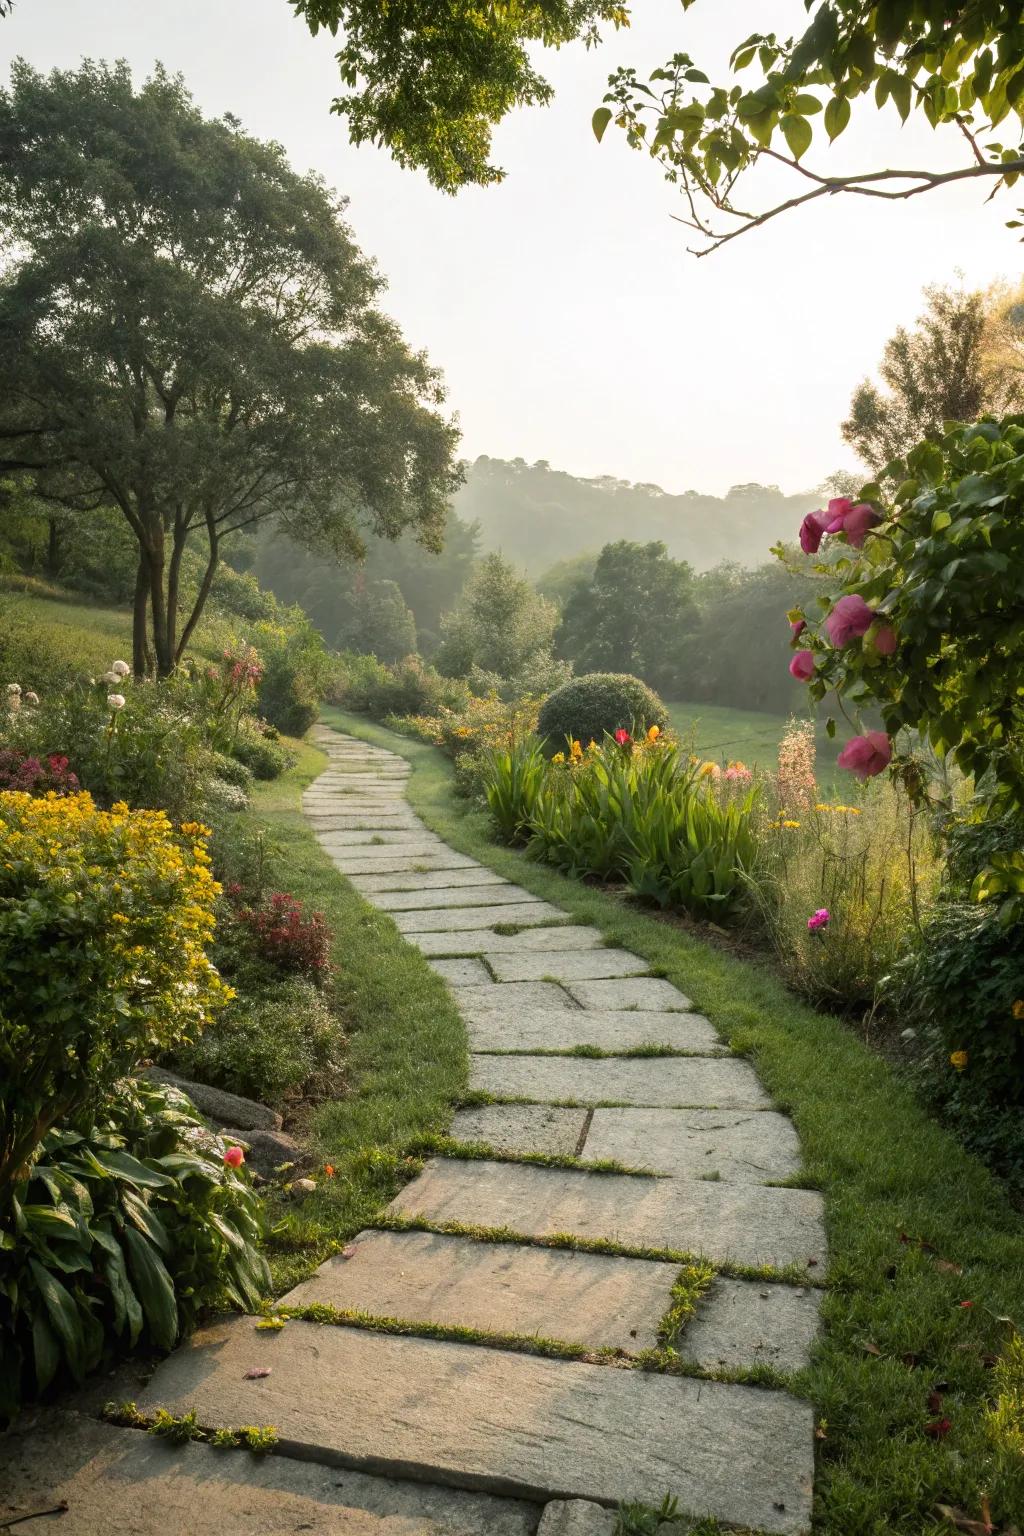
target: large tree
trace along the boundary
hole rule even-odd
[[[126,66],[94,64],[44,77],[17,61],[0,107],[0,469],[31,475],[36,494],[83,517],[100,504],[118,507],[138,551],[134,663],[146,672],[150,637],[157,673],[170,674],[189,641],[213,582],[224,541],[240,529],[274,518],[301,542],[340,554],[361,555],[366,531],[394,538],[411,526],[428,548],[440,543],[450,493],[459,478],[453,462],[456,431],[440,412],[443,393],[438,376],[374,305],[383,281],[355,244],[342,216],[345,204],[317,178],[292,171],[280,146],[252,139],[233,119],[208,120],[194,105],[182,81],[159,70],[137,91]],[[183,592],[183,558],[190,541],[200,542],[205,562],[197,591]]]
[[[765,31],[738,40],[730,59],[733,77],[715,85],[682,50],[642,81],[634,69],[618,69],[593,123],[599,137],[614,120],[635,148],[648,150],[684,195],[684,222],[699,234],[699,255],[806,202],[845,193],[900,200],[966,178],[990,188],[1012,185],[1024,168],[1019,117],[1024,110],[1024,29],[1017,0],[803,0],[808,25],[790,38],[771,30],[773,5],[763,4]],[[517,0],[499,5],[479,0],[307,0],[289,0],[315,32],[321,26],[344,33],[339,60],[345,91],[333,108],[348,118],[351,138],[385,144],[402,164],[424,166],[434,183],[450,191],[468,182],[491,183],[503,175],[489,160],[491,127],[516,106],[549,99],[550,90],[535,70],[529,44],[559,45],[574,38],[595,42],[600,23],[628,24],[628,10],[607,0]],[[947,168],[876,166],[839,176],[805,162],[820,113],[823,135],[830,143],[842,134],[856,111],[867,104],[891,110],[901,122],[918,112],[934,127],[950,129],[951,146]],[[785,166],[794,181],[792,195],[759,207],[746,175],[762,160]],[[699,0],[681,0],[685,12]]]

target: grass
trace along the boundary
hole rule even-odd
[[[683,701],[666,703],[672,728],[685,740],[693,739],[695,751],[703,757],[716,761],[742,760],[748,767],[774,772],[777,766],[777,749],[788,724],[786,716]],[[836,760],[846,736],[840,730],[834,739],[828,738],[822,718],[817,724],[816,737],[819,783],[828,796],[833,795],[833,785],[847,795],[853,794],[855,788],[852,778],[838,770]]]
[[[316,748],[300,742],[297,765],[279,780],[258,786],[249,818],[267,828],[272,843],[279,847],[279,882],[325,916],[334,933],[335,1002],[349,1036],[346,1064],[347,1095],[322,1105],[315,1113],[310,1130],[320,1168],[317,1191],[298,1206],[289,1202],[277,1206],[269,1254],[276,1292],[292,1286],[367,1224],[416,1168],[409,1149],[419,1140],[446,1131],[453,1102],[465,1087],[469,1065],[465,1030],[448,990],[419,951],[406,944],[387,917],[367,905],[337,871],[316,840],[299,807],[302,789],[321,773],[327,758]],[[321,1171],[327,1164],[335,1170],[331,1178]]]
[[[1014,1369],[1018,1402],[1024,1394],[1024,1366],[1005,1356],[998,1385],[992,1374],[1024,1309],[1024,1226],[994,1178],[921,1109],[908,1088],[842,1022],[801,1005],[773,974],[705,944],[608,893],[588,888],[491,842],[486,816],[453,795],[450,764],[435,749],[397,736],[361,718],[327,710],[326,722],[400,753],[412,763],[408,797],[427,823],[450,843],[646,958],[686,992],[732,1046],[750,1055],[774,1100],[793,1119],[802,1140],[807,1175],[825,1194],[831,1258],[823,1307],[826,1331],[810,1368],[795,1378],[795,1389],[812,1402],[818,1424],[815,1529],[830,1536],[914,1536],[937,1527],[936,1505],[949,1505],[979,1520],[986,1495],[994,1524],[1007,1524],[1024,1510],[1024,1458],[1018,1448],[1024,1405],[1014,1411],[1003,1377]],[[1017,1427],[996,1430],[1001,1415],[987,1415],[998,1395]]]

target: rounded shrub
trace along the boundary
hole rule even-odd
[[[667,710],[657,694],[638,678],[627,674],[591,673],[574,678],[550,694],[540,709],[537,730],[549,755],[563,749],[567,739],[579,740],[585,747],[591,739],[601,744],[605,735],[623,729],[644,732],[654,725],[662,729],[668,724]]]

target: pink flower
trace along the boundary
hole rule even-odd
[[[224,1163],[233,1169],[237,1169],[243,1165],[244,1161],[243,1149],[239,1146],[231,1146],[226,1151],[224,1155]]]
[[[793,641],[799,638],[807,627],[805,620],[801,619],[800,620],[792,621],[790,623],[791,634]]]
[[[622,747],[630,741],[630,733],[623,728],[618,728],[614,734],[614,740]]]
[[[799,534],[799,539],[803,552],[810,554],[817,553],[828,522],[828,514],[822,511],[808,513],[803,520]]]
[[[888,656],[893,654],[897,648],[898,640],[895,630],[889,624],[881,624],[876,628],[873,638],[874,649],[878,654]]]
[[[848,769],[862,782],[880,773],[889,765],[892,755],[892,745],[884,731],[872,731],[850,740],[839,755],[838,764],[841,768]]]
[[[851,640],[863,636],[871,626],[875,617],[874,612],[860,595],[852,594],[840,598],[826,620],[825,626],[832,644],[837,647],[843,647]]]
[[[826,927],[830,921],[830,914],[828,909],[822,908],[816,910],[812,916],[807,919],[807,927],[809,931],[814,932],[818,931]]]
[[[789,665],[789,672],[795,679],[805,682],[809,681],[815,672],[815,663],[813,651],[801,650],[794,654]]]
[[[837,498],[830,502],[829,509],[830,519],[825,531],[831,534],[840,532],[845,533],[848,543],[855,548],[862,548],[867,532],[881,521],[880,515],[867,503],[854,504],[847,498]]]
[[[853,510],[853,503],[845,497],[831,499],[828,506],[828,510],[819,514],[823,521],[825,532],[831,534],[841,531],[844,526],[844,520]]]

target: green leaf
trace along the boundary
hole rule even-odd
[[[38,1311],[34,1317],[32,1326],[34,1362],[37,1385],[40,1391],[45,1390],[55,1375],[60,1363],[60,1349],[53,1331],[44,1313]]]
[[[127,1226],[124,1235],[129,1267],[151,1336],[158,1346],[170,1350],[178,1338],[178,1311],[172,1280],[157,1252],[142,1234]]]
[[[607,127],[613,116],[613,110],[603,105],[594,112],[592,120],[592,128],[598,143],[602,140]]]
[[[87,1154],[88,1159],[99,1166],[103,1171],[123,1180],[127,1180],[144,1188],[156,1189],[166,1187],[174,1182],[171,1178],[150,1168],[126,1151],[99,1147],[94,1146]]]
[[[34,1258],[29,1258],[29,1267],[50,1321],[63,1347],[65,1357],[73,1375],[80,1380],[84,1373],[85,1366],[84,1353],[85,1337],[78,1308],[71,1294],[45,1267]]]
[[[809,147],[812,141],[812,129],[809,123],[802,117],[787,113],[781,119],[780,125],[785,138],[794,159],[799,160]]]
[[[822,111],[822,103],[818,98],[807,92],[797,94],[791,105],[791,110],[802,116],[810,116]]]
[[[851,112],[849,101],[843,96],[833,96],[826,105],[824,119],[825,128],[830,141],[834,141],[844,130],[849,123]]]

